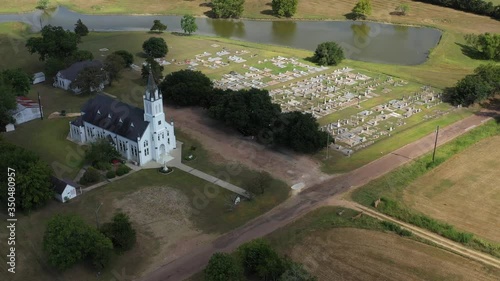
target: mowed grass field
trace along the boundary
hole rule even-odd
[[[448,222],[460,229],[470,232],[494,242],[500,242],[500,236],[498,232],[500,225],[500,185],[498,179],[498,167],[500,167],[500,152],[498,148],[500,137],[496,136],[479,142],[415,181],[405,189],[403,199],[408,206],[414,209],[439,220]]]
[[[392,280],[396,281],[405,280],[439,281],[444,280],[498,280],[500,276],[500,270],[487,267],[452,253],[424,243],[414,238],[403,238],[391,232],[385,232],[376,219],[365,216],[355,220],[350,218],[358,213],[348,209],[339,217],[340,209],[335,207],[325,207],[313,211],[297,221],[271,234],[268,238],[273,246],[296,261],[304,264],[320,281],[341,280],[373,281]]]

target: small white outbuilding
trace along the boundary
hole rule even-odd
[[[59,179],[55,177],[52,177],[52,181],[54,192],[55,192],[54,196],[58,201],[63,202],[63,203],[76,197],[77,195],[77,184],[69,180],[64,179],[64,180]]]
[[[36,84],[41,83],[45,81],[45,74],[42,72],[37,72],[39,73],[35,73],[33,77],[33,84]]]

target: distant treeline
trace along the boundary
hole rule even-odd
[[[484,15],[489,16],[495,19],[500,20],[500,5],[494,6],[492,2],[487,2],[483,0],[415,0],[417,1],[437,5],[451,8],[480,15]]]

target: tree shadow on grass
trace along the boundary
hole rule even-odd
[[[362,15],[361,15],[354,13],[350,12],[352,13],[348,13],[343,15],[346,19],[351,20],[366,20],[366,16]]]
[[[405,16],[405,13],[397,11],[394,11],[389,13],[390,15],[399,16]]]
[[[190,36],[190,34],[181,32],[171,32],[172,35],[177,36]]]
[[[198,5],[201,7],[207,7],[212,8],[213,6],[214,5],[210,2],[205,2]]]
[[[476,49],[470,46],[459,43],[456,42],[455,44],[461,47],[461,50],[464,55],[470,58],[478,60],[484,60],[484,58],[481,52],[480,52]]]
[[[138,57],[146,59],[148,56],[143,52],[137,52],[135,55]]]
[[[267,15],[274,16],[274,14],[272,10],[268,9],[264,10],[263,9],[260,13],[264,15]]]

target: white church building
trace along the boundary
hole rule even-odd
[[[121,154],[126,159],[133,162],[138,166],[142,166],[151,161],[155,161],[161,164],[171,159],[169,152],[176,148],[176,141],[173,122],[166,122],[163,107],[162,95],[150,74],[146,91],[143,97],[144,110],[119,101],[106,95],[100,94],[88,101],[81,110],[81,115],[75,120],[70,122],[70,129],[69,138],[77,143],[86,144],[93,142],[100,138],[107,138]]]

